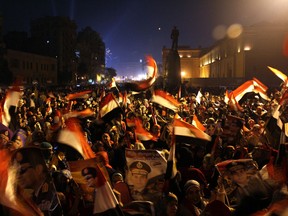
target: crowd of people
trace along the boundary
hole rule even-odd
[[[287,183],[286,162],[286,151],[282,152],[280,147],[285,143],[274,115],[281,105],[282,116],[284,120],[286,106],[282,100],[286,90],[281,89],[272,91],[268,101],[257,94],[251,94],[241,100],[242,111],[234,109],[225,100],[225,91],[216,94],[212,91],[204,91],[201,97],[196,92],[186,92],[184,96],[178,99],[180,103],[178,112],[152,102],[150,90],[136,94],[129,93],[124,95],[117,89],[106,89],[101,86],[95,86],[88,89],[67,89],[41,90],[36,87],[24,89],[16,106],[10,106],[8,111],[2,108],[2,121],[0,132],[1,166],[5,159],[2,152],[9,156],[9,167],[17,167],[16,179],[13,185],[27,205],[29,201],[30,215],[113,215],[113,213],[102,213],[97,210],[96,204],[104,200],[95,200],[99,180],[99,167],[90,164],[81,169],[81,175],[85,181],[82,185],[71,173],[69,161],[85,160],[82,152],[73,147],[73,136],[69,137],[71,141],[70,146],[59,142],[59,133],[69,126],[71,119],[76,119],[90,152],[90,158],[95,158],[96,162],[105,168],[106,178],[117,200],[118,214],[127,215],[155,215],[159,216],[170,215],[188,216],[213,215],[287,215]],[[176,146],[175,158],[176,176],[167,176],[168,169],[157,181],[158,190],[149,188],[147,176],[153,170],[142,161],[136,161],[127,166],[125,153],[127,149],[138,151],[156,150],[168,161],[172,144]],[[212,138],[208,141],[196,138],[175,136],[170,125],[176,117],[196,127],[195,121],[202,124],[204,132]],[[24,212],[18,212],[13,206],[5,201],[5,189],[1,188],[1,215],[28,215]],[[104,94],[114,94],[118,107],[100,116]],[[138,137],[135,131],[135,119],[139,120],[144,129],[152,136],[149,140]],[[2,89],[2,107],[7,97],[8,89]],[[132,187],[127,183],[128,171],[131,176]],[[8,125],[3,124],[3,118],[11,117]],[[5,171],[3,166],[0,170],[1,176]],[[140,193],[145,190],[150,197]],[[5,187],[12,180],[8,179]]]

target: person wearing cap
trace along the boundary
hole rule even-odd
[[[184,197],[180,204],[180,211],[181,215],[186,216],[199,216],[203,210],[206,206],[207,202],[204,200],[203,196],[203,192],[202,192],[200,183],[198,181],[194,180],[191,179],[186,182],[184,186]]]
[[[235,208],[235,212],[241,212],[245,209],[246,213],[240,215],[248,215],[252,212],[249,211],[260,210],[257,208],[266,208],[270,202],[272,198],[273,191],[275,190],[275,185],[273,186],[271,182],[267,181],[261,177],[260,173],[257,171],[253,173],[249,165],[244,162],[238,161],[232,161],[226,165],[226,169],[229,173],[229,177],[236,186],[229,192],[228,197],[231,207]],[[246,200],[252,200],[255,204],[253,207],[248,205],[252,204]]]
[[[150,166],[146,163],[142,161],[134,161],[129,167],[130,172],[131,176],[131,180],[132,184],[131,194],[134,200],[147,200],[144,198],[145,194],[149,191],[145,190],[147,182],[148,182],[148,176],[151,171],[151,170]]]
[[[43,157],[40,148],[36,147],[25,147],[18,149],[13,153],[12,160],[13,163],[19,165],[19,167],[17,175],[18,179],[17,183],[20,189],[24,190],[32,190],[32,199],[39,208],[44,214],[46,216],[55,215],[59,216],[63,215],[62,207],[60,202],[60,198],[66,199],[65,198],[63,193],[58,193],[55,188],[54,182],[50,175]]]

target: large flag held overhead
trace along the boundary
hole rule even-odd
[[[84,134],[79,123],[76,118],[70,118],[65,121],[66,127],[60,130],[59,132],[57,141],[60,143],[65,144],[73,148],[82,155],[83,159],[87,159],[95,157],[95,155],[84,136]]]
[[[193,125],[190,124],[182,120],[178,119],[174,119],[172,125],[174,128],[175,135],[178,136],[192,137],[192,138],[204,140],[209,141],[211,140],[211,137],[207,134]]]
[[[152,96],[151,101],[169,109],[173,110],[174,112],[178,112],[178,109],[181,104],[181,103],[176,100],[178,99],[173,98],[170,94],[164,91],[160,90],[155,90]]]

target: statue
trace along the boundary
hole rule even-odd
[[[178,48],[178,43],[179,31],[175,25],[174,28],[173,28],[171,33],[172,45],[171,49],[173,50],[177,50]]]
[[[166,58],[167,58],[165,67],[166,73],[165,88],[169,93],[174,95],[174,94],[178,92],[181,84],[181,72],[180,74],[181,68],[180,61],[180,57],[178,53],[178,44],[179,30],[178,30],[175,25],[173,29],[170,36],[172,40],[172,46]]]

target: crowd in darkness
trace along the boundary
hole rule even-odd
[[[69,171],[69,161],[83,160],[82,155],[70,146],[59,143],[58,138],[59,132],[67,127],[69,120],[66,116],[74,111],[80,112],[88,109],[92,111],[89,116],[78,115],[74,116],[81,127],[85,140],[93,152],[97,161],[105,167],[110,183],[119,202],[120,207],[125,215],[129,215],[133,201],[151,201],[149,211],[142,209],[142,215],[168,215],[197,215],[285,215],[288,198],[286,174],[279,164],[281,137],[274,115],[279,110],[279,106],[286,89],[274,90],[269,96],[270,100],[265,100],[258,94],[248,94],[240,100],[243,111],[233,109],[225,100],[225,89],[215,88],[201,89],[202,96],[198,99],[198,89],[189,89],[178,99],[181,104],[177,113],[164,106],[151,102],[152,89],[134,94],[128,92],[126,100],[120,99],[121,93],[118,89],[109,89],[104,86],[91,86],[84,88],[61,87],[48,90],[35,87],[24,89],[17,106],[10,106],[9,113],[11,120],[8,127],[1,123],[0,134],[0,149],[10,151],[12,161],[17,162],[20,168],[17,186],[26,192],[30,190],[30,198],[44,215],[92,215],[96,200],[74,181]],[[169,126],[175,116],[192,125],[196,118],[205,128],[205,133],[211,137],[211,141],[176,137],[176,158],[177,175],[168,180],[166,177],[161,195],[152,200],[139,199],[139,194],[133,194],[126,181],[127,168],[125,154],[125,149],[144,150],[158,150],[168,160],[171,144],[172,134]],[[100,104],[104,91],[106,95],[112,92],[120,106],[99,119]],[[81,173],[86,181],[86,187],[96,188],[98,172],[94,167],[85,167]],[[140,119],[145,130],[153,135],[153,139],[146,141],[139,139],[135,134],[135,125],[128,123],[136,119]],[[134,177],[141,181],[150,171],[145,164],[134,163]],[[1,200],[1,215],[18,215],[16,210],[7,206]],[[78,97],[67,99],[68,94],[86,91],[90,91]],[[216,165],[226,160],[224,175]],[[282,120],[285,120],[286,104],[281,103]],[[7,89],[1,89],[2,105],[5,99]],[[247,161],[252,162],[254,169],[253,174],[248,168]],[[44,164],[39,156],[44,156]],[[284,151],[283,162],[287,155]],[[275,167],[277,161],[279,166]]]

